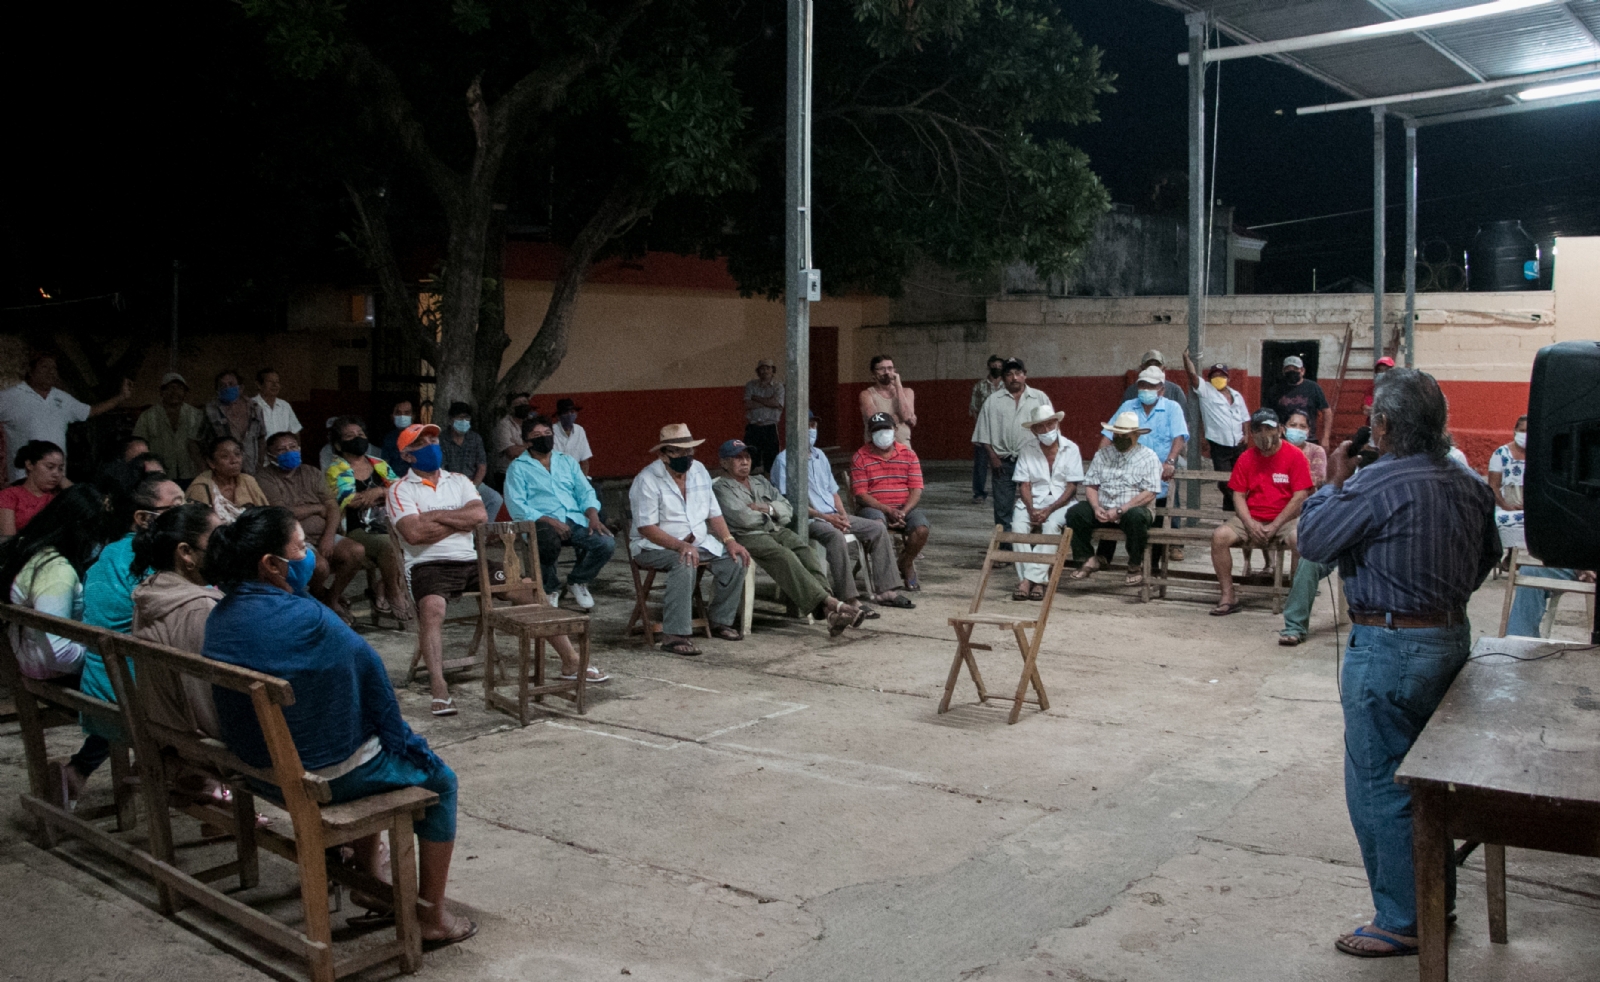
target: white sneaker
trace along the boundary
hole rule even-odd
[[[567,587],[568,591],[582,609],[589,610],[594,608],[595,602],[587,585],[568,583]]]
[[[560,591],[546,593],[547,601],[551,607],[559,607],[560,595]]]

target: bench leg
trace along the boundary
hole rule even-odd
[[[1505,846],[1484,843],[1484,855],[1489,929],[1491,943],[1507,944],[1505,859]]]
[[[125,744],[113,743],[109,760],[113,787],[113,798],[116,811],[116,826],[118,831],[129,831],[137,825],[137,794],[134,781],[135,773],[130,760],[130,748]]]
[[[1029,643],[1025,631],[1017,625],[1013,630],[1017,640],[1024,665],[1022,676],[1014,700],[1014,704],[1008,722],[1013,725],[1018,721],[1029,684],[1032,684],[1037,695],[1041,711],[1048,709],[1048,700],[1036,668],[1036,646]]]
[[[575,703],[577,711],[580,715],[586,714],[586,694],[587,676],[590,660],[589,634],[586,628],[578,637],[578,650],[579,656],[578,677],[575,689]]]
[[[398,815],[389,832],[391,869],[396,935],[400,948],[400,966],[406,974],[415,974],[421,968],[421,934],[417,914],[417,876],[414,832],[411,815]]]
[[[518,711],[519,721],[522,726],[526,726],[528,721],[529,685],[529,673],[532,668],[530,664],[530,639],[525,635],[519,634]]]
[[[948,711],[955,686],[958,680],[963,661],[968,657],[967,644],[973,629],[972,625],[955,624],[957,650],[948,673],[942,699],[936,711],[941,714]]]
[[[498,655],[494,639],[494,632],[492,626],[485,625],[485,619],[480,616],[480,626],[485,632],[484,700],[486,709],[492,710],[494,706],[493,696],[495,692],[498,676]]]
[[[297,843],[296,851],[301,883],[301,895],[304,917],[302,932],[307,939],[322,946],[307,952],[308,972],[312,982],[335,982],[329,904],[329,882],[326,866],[326,855],[318,838],[317,843]]]
[[[239,864],[239,884],[241,889],[253,888],[259,881],[259,854],[256,830],[256,817],[253,794],[249,792],[242,783],[231,788],[234,815],[237,859]]]
[[[544,637],[535,637],[533,641],[533,681],[535,687],[541,688],[546,684],[547,662],[546,643]],[[542,694],[537,694],[532,697],[534,702],[543,705],[546,697]]]

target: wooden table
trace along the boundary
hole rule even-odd
[[[1482,638],[1396,774],[1396,781],[1411,787],[1420,949],[1419,968],[1422,982],[1444,982],[1448,977],[1445,868],[1440,861],[1455,838],[1484,842],[1491,942],[1506,944],[1504,849],[1508,846],[1600,857],[1600,652],[1589,646],[1524,638]]]

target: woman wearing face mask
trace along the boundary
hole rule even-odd
[[[241,398],[242,391],[238,373],[230,369],[216,375],[217,396],[205,406],[205,415],[214,441],[229,437],[236,442],[241,451],[241,464],[243,473],[253,476],[260,461],[262,446],[267,435],[264,416],[255,401]]]
[[[1528,417],[1523,414],[1515,423],[1512,441],[1496,449],[1491,456],[1486,479],[1496,498],[1495,519],[1505,548],[1524,547],[1523,532],[1524,524],[1523,495]]]
[[[1285,440],[1303,452],[1307,458],[1315,488],[1322,486],[1326,481],[1328,458],[1325,448],[1309,441],[1310,429],[1308,415],[1302,412],[1294,412],[1286,420],[1284,435]]]
[[[1049,406],[1038,406],[1022,422],[1036,439],[1023,447],[1015,467],[1013,480],[1018,488],[1011,528],[1012,532],[1027,533],[1037,526],[1043,534],[1056,535],[1065,527],[1067,509],[1084,474],[1080,451],[1077,445],[1060,434],[1059,422],[1065,415]],[[1019,581],[1012,600],[1043,600],[1050,572],[1048,565],[1019,563],[1016,567]],[[1013,546],[1018,551],[1054,555],[1055,546],[1035,546],[1019,543]]]
[[[361,637],[303,591],[314,562],[299,524],[286,508],[249,508],[234,524],[213,529],[206,551],[204,573],[226,593],[207,619],[202,654],[208,658],[283,678],[294,687],[295,701],[282,712],[304,767],[327,778],[332,802],[337,803],[409,787],[424,787],[440,796],[414,824],[418,845],[420,923],[424,944],[431,947],[462,941],[476,933],[476,924],[447,910],[445,891],[455,840],[457,782],[454,774],[403,721],[383,660]],[[271,762],[249,696],[218,688],[213,695],[224,742],[248,764],[262,768]],[[380,876],[378,835],[354,842],[357,860],[370,875]]]
[[[342,416],[335,423],[336,448],[339,454],[325,474],[343,514],[346,536],[362,545],[368,559],[376,563],[382,575],[370,588],[371,603],[380,612],[408,622],[413,616],[406,589],[401,558],[388,533],[388,522],[384,504],[385,491],[398,477],[385,460],[372,454],[362,422],[354,416]]]
[[[221,437],[214,442],[206,454],[208,469],[196,477],[186,493],[189,499],[212,507],[223,522],[232,522],[245,507],[269,505],[267,497],[253,477],[243,470],[244,455],[240,442],[231,437]]]
[[[47,441],[33,440],[24,445],[16,454],[14,466],[24,471],[25,477],[23,481],[0,491],[0,537],[10,537],[18,533],[59,494],[65,484],[64,452],[55,444]]]

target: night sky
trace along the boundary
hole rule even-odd
[[[167,318],[171,261],[181,257],[190,269],[187,294],[197,317],[232,326],[269,327],[279,315],[272,301],[284,284],[349,266],[326,230],[339,224],[326,188],[286,185],[261,153],[276,110],[253,97],[248,74],[259,44],[229,4],[206,0],[175,0],[151,6],[111,5],[89,14],[67,5],[25,5],[16,14],[3,70],[12,105],[8,184],[0,212],[0,307],[42,303],[41,287],[56,300],[120,291],[128,302],[120,320],[160,331]],[[1222,64],[1218,197],[1238,208],[1237,222],[1248,227],[1352,210],[1360,215],[1261,229],[1268,240],[1260,286],[1294,293],[1309,289],[1313,267],[1322,285],[1346,275],[1370,278],[1370,114],[1360,111],[1297,119],[1293,107],[1344,98],[1288,68],[1255,59]],[[1461,249],[1480,221],[1517,217],[1533,235],[1600,234],[1600,103],[1422,131],[1422,236]],[[1180,206],[1186,166],[1185,73],[1174,57],[1186,45],[1182,15],[1144,0],[1064,0],[1066,10],[1088,41],[1102,48],[1119,91],[1102,99],[1102,122],[1065,132],[1087,151],[1115,201],[1148,208]],[[1390,201],[1401,202],[1403,126],[1390,125]],[[1403,215],[1398,206],[1390,211],[1391,256],[1398,256]],[[15,330],[24,314],[8,309],[0,329]],[[223,268],[251,273],[243,279],[208,275]]]

